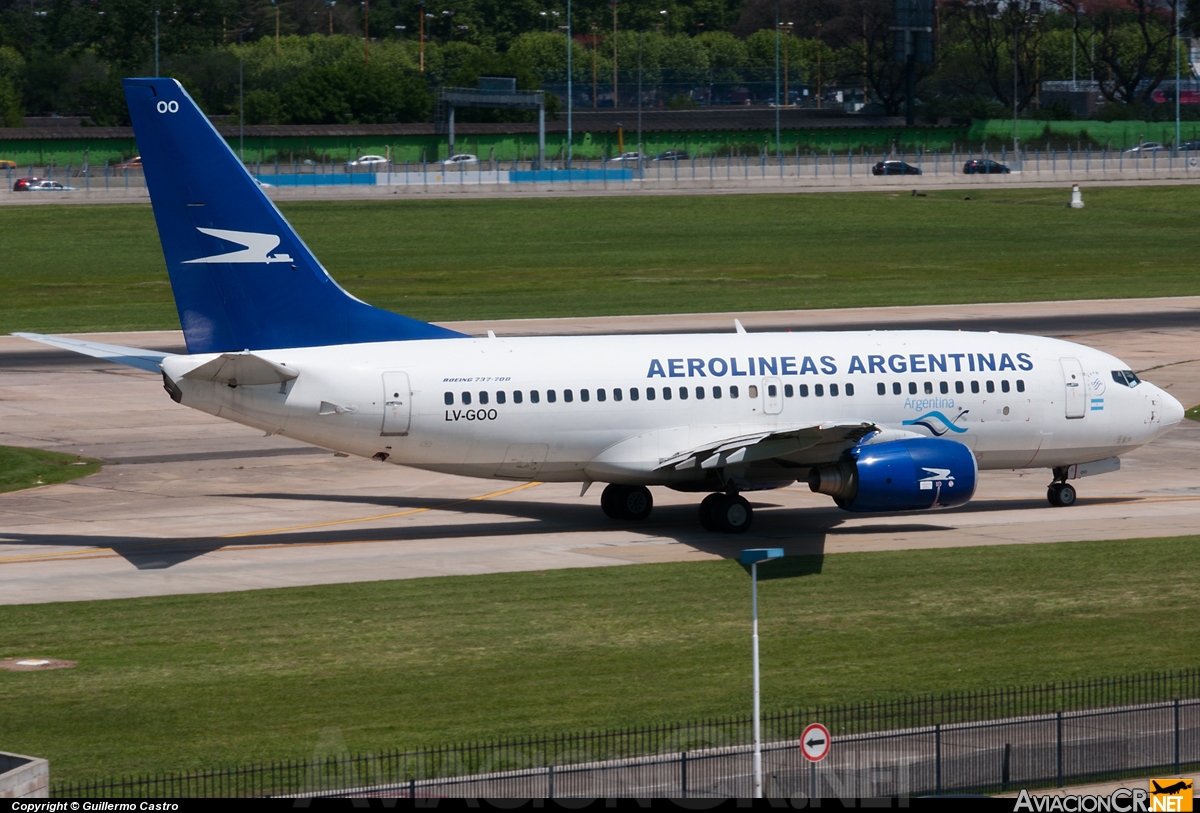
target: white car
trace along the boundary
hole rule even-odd
[[[1125,153],[1147,153],[1161,151],[1169,151],[1169,148],[1157,142],[1145,142],[1141,144],[1124,150]]]
[[[389,163],[386,157],[378,155],[364,155],[355,160],[348,162],[348,165],[353,167],[362,166],[373,166]]]
[[[479,163],[477,156],[469,154],[457,154],[450,157],[443,162],[443,165],[476,164]]]
[[[611,159],[611,162],[622,162],[637,163],[639,160],[644,161],[649,161],[649,157],[636,151],[632,152],[625,152]]]
[[[27,188],[28,191],[77,191],[76,187],[66,186],[58,182],[47,180],[40,180],[35,182],[30,183]]]

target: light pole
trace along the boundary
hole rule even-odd
[[[239,31],[238,40],[239,70],[239,158],[244,165],[244,73],[243,40],[244,34],[253,31],[253,27],[248,27]]]
[[[159,23],[160,9],[156,3],[155,10],[155,76],[156,78],[160,77],[159,56]]]
[[[331,37],[333,33],[333,23],[332,16],[333,8],[336,4],[336,0],[325,0],[325,3],[328,9],[329,27],[329,33]]]
[[[821,35],[821,20],[815,20],[817,44],[817,108],[821,110],[822,104],[822,51],[823,49]]]
[[[780,91],[780,1],[776,0],[775,7],[775,105],[775,119],[776,155],[780,153],[781,146],[780,103],[779,95]],[[755,660],[757,669],[757,656]]]
[[[614,111],[618,106],[618,55],[617,32],[617,13],[618,5],[617,0],[612,0],[613,22],[613,103]]]
[[[364,64],[369,66],[369,0],[362,0],[364,15]]]
[[[275,28],[276,50],[277,58],[280,54],[280,12],[278,4],[278,0],[271,0],[271,3],[275,11]]]
[[[790,108],[789,81],[789,41],[794,25],[791,21],[777,25],[786,35],[783,41],[783,105]]]
[[[642,130],[642,100],[643,94],[642,81],[643,77],[642,68],[642,42],[643,32],[639,29],[638,36],[638,79],[637,102],[637,140],[638,162],[639,178],[641,178],[643,167]]]
[[[751,569],[752,589],[752,645],[753,675],[753,798],[762,798],[763,785],[762,773],[760,706],[760,682],[757,594],[757,563],[780,558],[784,555],[783,548],[770,548],[768,549],[746,549],[741,552],[740,561],[743,566],[749,565]]]
[[[598,109],[598,100],[597,96],[598,80],[598,75],[597,71],[598,63],[597,58],[598,56],[597,23],[593,22],[591,25],[593,42],[593,91],[592,96],[594,109]]]
[[[419,17],[419,72],[425,72],[425,19],[434,16],[425,12],[425,0],[420,0]]]
[[[1175,58],[1175,126],[1174,155],[1178,155],[1181,134],[1180,129],[1180,58],[1179,47],[1180,25],[1180,15],[1179,0],[1175,1],[1175,34],[1174,38]]]
[[[567,93],[568,97],[567,124],[567,169],[570,170],[573,155],[572,130],[573,100],[572,53],[572,37],[571,33],[572,17],[572,9],[571,0],[567,0],[566,38],[567,52]]]

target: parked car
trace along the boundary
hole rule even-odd
[[[450,165],[475,164],[479,163],[477,156],[470,154],[457,154],[450,157],[443,162],[443,165],[449,166]]]
[[[143,167],[140,155],[132,158],[127,161],[118,164],[113,167],[115,169],[139,169]]]
[[[26,178],[19,178],[14,182],[13,191],[28,191],[30,184],[43,180],[35,177],[28,177]]]
[[[14,161],[5,159],[0,159],[0,169],[15,169],[16,165]]]
[[[965,163],[963,170],[964,174],[1009,174],[1011,171],[1009,167],[1005,165],[990,159],[973,159]]]
[[[636,151],[631,152],[626,152],[622,153],[618,156],[611,159],[611,162],[636,163],[640,160],[644,161],[649,160],[647,156]]]
[[[1122,151],[1127,154],[1131,153],[1135,154],[1146,153],[1161,151],[1169,151],[1170,148],[1158,142],[1145,142]]]
[[[663,152],[656,156],[653,160],[657,161],[680,160],[689,160],[690,157],[686,150],[677,150],[668,150]]]
[[[877,176],[886,175],[922,175],[921,169],[910,165],[900,160],[887,160],[878,162],[872,167],[872,174]]]
[[[1181,142],[1179,150],[1183,151],[1187,151],[1200,150],[1200,140],[1192,140]]]
[[[354,167],[367,166],[385,165],[389,162],[386,157],[378,155],[365,155],[348,162],[348,166]]]
[[[25,191],[48,191],[52,192],[65,191],[76,191],[77,187],[66,186],[58,182],[47,180],[33,180],[27,187]]]

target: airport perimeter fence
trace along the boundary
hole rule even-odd
[[[1013,790],[1158,773],[1171,776],[1200,766],[1200,668],[1186,671],[821,707],[763,716],[765,793],[774,797],[894,796]],[[394,797],[721,797],[750,795],[752,726],[750,717],[732,717],[684,724],[527,738],[358,755],[317,747],[311,758],[200,771],[51,784],[53,797],[389,796]],[[829,757],[817,766],[805,763],[798,741],[805,726],[821,721],[834,735]]]
[[[944,180],[1021,182],[1099,179],[1200,178],[1200,150],[1129,152],[1102,150],[1043,150],[1023,148],[1018,153],[965,151],[897,152],[873,154],[867,150],[840,153],[815,151],[772,154],[692,155],[681,158],[630,160],[576,158],[568,165],[562,156],[547,159],[541,168],[534,160],[481,160],[476,163],[448,164],[441,162],[386,162],[357,166],[327,163],[246,163],[247,169],[265,186],[286,189],[311,189],[353,186],[434,189],[502,186],[512,184],[573,187],[594,183],[631,189],[667,186],[722,187],[772,183],[788,187],[833,183],[849,184],[872,183],[875,165],[882,161],[899,161],[908,166],[901,175],[889,174],[905,182],[918,174]],[[6,190],[12,190],[17,179],[32,177],[59,182],[75,191],[145,193],[145,179],[140,167],[32,165],[5,169]],[[976,159],[992,160],[1009,169],[1007,173],[966,175],[965,164]]]

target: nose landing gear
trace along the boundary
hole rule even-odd
[[[753,520],[753,510],[746,499],[737,494],[714,493],[706,497],[699,506],[699,513],[701,524],[706,530],[723,532],[733,534],[745,532],[751,525]]]

